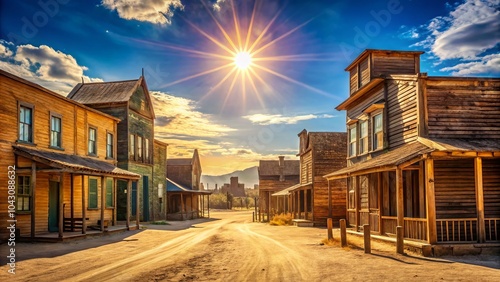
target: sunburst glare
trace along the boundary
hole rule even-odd
[[[245,51],[241,51],[243,52],[238,52],[235,57],[234,60],[235,65],[241,70],[246,70],[252,63],[252,57],[250,53]]]

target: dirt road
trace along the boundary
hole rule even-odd
[[[326,236],[326,230],[319,228],[300,228],[289,226],[271,226],[267,224],[251,222],[251,212],[214,212],[210,220],[203,219],[183,222],[174,222],[170,225],[145,225],[146,229],[67,243],[55,244],[41,243],[33,244],[27,243],[18,245],[16,250],[18,259],[16,275],[8,275],[6,266],[0,266],[0,281],[337,281],[341,279],[345,281],[400,281],[404,280],[421,281],[451,280],[456,281],[500,281],[500,256],[454,257],[431,259],[410,255],[404,256],[395,254],[392,246],[376,243],[372,245],[373,254],[369,255],[354,246],[343,249],[337,246],[328,246],[319,244]],[[2,245],[2,253],[4,257],[6,245]]]

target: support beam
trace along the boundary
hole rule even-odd
[[[86,234],[87,225],[86,222],[86,207],[85,194],[85,190],[84,179],[85,177],[82,173],[81,178],[81,191],[82,197],[81,195],[82,207],[82,234]]]
[[[328,218],[331,218],[332,216],[332,202],[331,187],[330,180],[327,180],[328,184]]]
[[[62,172],[60,176],[61,178],[59,184],[59,205],[58,224],[58,236],[59,238],[63,238],[63,230],[64,226],[63,222],[64,212],[64,175]]]
[[[308,213],[307,215],[308,207],[308,200],[307,202],[308,195],[307,195],[308,193],[308,189],[305,189],[304,192],[304,219],[308,220]]]
[[[402,226],[404,231],[404,209],[403,178],[403,174],[402,169],[397,168],[396,171],[396,197],[397,205],[396,203],[397,209],[397,226]]]
[[[127,182],[126,197],[127,201],[126,208],[126,226],[129,231],[130,229],[130,222],[131,206],[131,202],[132,184],[132,180],[129,179]]]
[[[208,203],[207,207],[208,207],[207,211],[208,215],[208,218],[210,218],[210,193],[208,196],[208,200],[207,205]]]
[[[425,193],[425,163],[426,162],[422,161],[419,164],[419,172],[418,176],[419,188],[418,186],[419,192],[418,191],[419,198],[419,213],[418,217],[422,218],[426,218],[425,207],[426,200]]]
[[[36,223],[36,204],[35,206],[36,200],[36,164],[33,160],[32,164],[31,173],[31,202],[31,229],[30,236],[31,241],[35,241],[34,240],[36,229],[35,227]],[[17,161],[17,156],[16,159]]]
[[[429,244],[435,244],[437,241],[436,218],[435,192],[434,181],[434,159],[426,159],[425,162],[425,169],[426,167],[425,176],[425,180],[427,199],[426,203],[427,221],[427,236]]]
[[[360,219],[360,181],[359,176],[356,176],[354,186],[355,184],[355,231],[359,231]]]
[[[379,234],[382,234],[383,226],[382,216],[383,212],[382,203],[383,205],[382,196],[382,173],[378,172],[380,173],[377,173],[377,198],[378,196],[377,203],[379,212],[378,213],[378,222]]]
[[[117,178],[113,178],[113,226],[117,225],[117,211],[118,207],[117,192],[118,183]]]
[[[103,232],[104,230],[104,219],[105,201],[105,196],[106,196],[105,192],[106,188],[106,184],[105,177],[103,176],[101,176],[101,199],[100,222],[100,231]]]
[[[181,205],[181,220],[184,220],[185,206],[184,204],[183,193],[180,193]]]
[[[70,216],[72,220],[71,221],[71,231],[74,232],[74,193],[74,176],[72,172],[70,175]]]
[[[485,228],[484,200],[483,174],[482,158],[476,157],[474,160],[475,184],[476,200],[477,218],[478,216],[477,228],[479,243],[484,243],[486,239]]]
[[[136,188],[136,227],[138,231],[140,227],[140,199],[139,195],[140,195],[139,183],[137,183]]]

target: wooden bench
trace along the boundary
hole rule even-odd
[[[83,218],[64,218],[63,221],[63,230],[66,231],[75,231],[79,230],[81,231],[83,227]],[[85,220],[89,220],[89,218],[85,218]]]

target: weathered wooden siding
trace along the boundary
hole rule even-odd
[[[417,100],[416,77],[400,77],[394,76],[393,79],[387,81],[388,99],[388,103],[386,103],[388,116],[386,120],[388,123],[388,136],[389,148],[394,149],[417,139],[418,133],[417,125],[418,121],[417,114]]]
[[[151,217],[156,220],[161,219],[165,219],[165,207],[166,199],[165,195],[166,183],[165,179],[167,176],[167,169],[166,162],[167,150],[167,146],[157,142],[154,142],[154,148],[153,189],[150,193],[151,209],[150,208]],[[158,196],[157,187],[159,190],[159,184],[163,184],[163,190],[162,209],[160,209],[160,200]]]
[[[122,104],[124,105],[110,107],[106,106],[107,107],[93,107],[96,109],[110,115],[120,119],[120,121],[117,126],[117,158],[117,162],[126,162],[129,157],[129,151],[128,144],[129,140],[128,133],[128,126],[127,111],[126,104]]]
[[[171,180],[185,187],[192,188],[192,165],[167,165],[167,177]]]
[[[300,182],[301,184],[305,184],[313,181],[312,177],[313,165],[312,155],[312,151],[308,151],[310,152],[307,152],[301,156],[300,157],[300,176],[301,180]]]
[[[370,58],[368,57],[362,61],[361,62],[359,66],[360,84],[360,88],[367,84],[369,82],[371,78],[370,75],[369,60]]]
[[[417,59],[416,55],[412,54],[399,53],[393,52],[388,54],[381,52],[375,52],[371,54],[372,58],[372,77],[379,77],[383,75],[392,74],[416,74],[416,64],[415,60]]]
[[[483,158],[483,176],[484,198],[484,202],[485,218],[500,218],[500,158],[493,159]]]
[[[359,68],[355,67],[350,71],[350,94],[354,93],[355,92],[359,89],[358,84],[359,84],[358,77],[358,69]]]
[[[133,95],[131,96],[129,104],[131,109],[141,114],[142,115],[152,118],[151,111],[151,107],[153,106],[149,104],[149,100],[147,98],[143,87],[142,86],[137,88]]]
[[[475,185],[474,170],[474,166],[473,159],[455,159],[453,160],[437,160],[434,162],[435,168],[435,180],[436,214],[436,219],[459,218],[477,218],[476,207]]]
[[[439,77],[426,79],[427,108],[428,112],[428,133],[430,137],[445,138],[500,138],[500,128],[498,124],[500,121],[500,80],[478,78],[474,79],[446,78]]]

